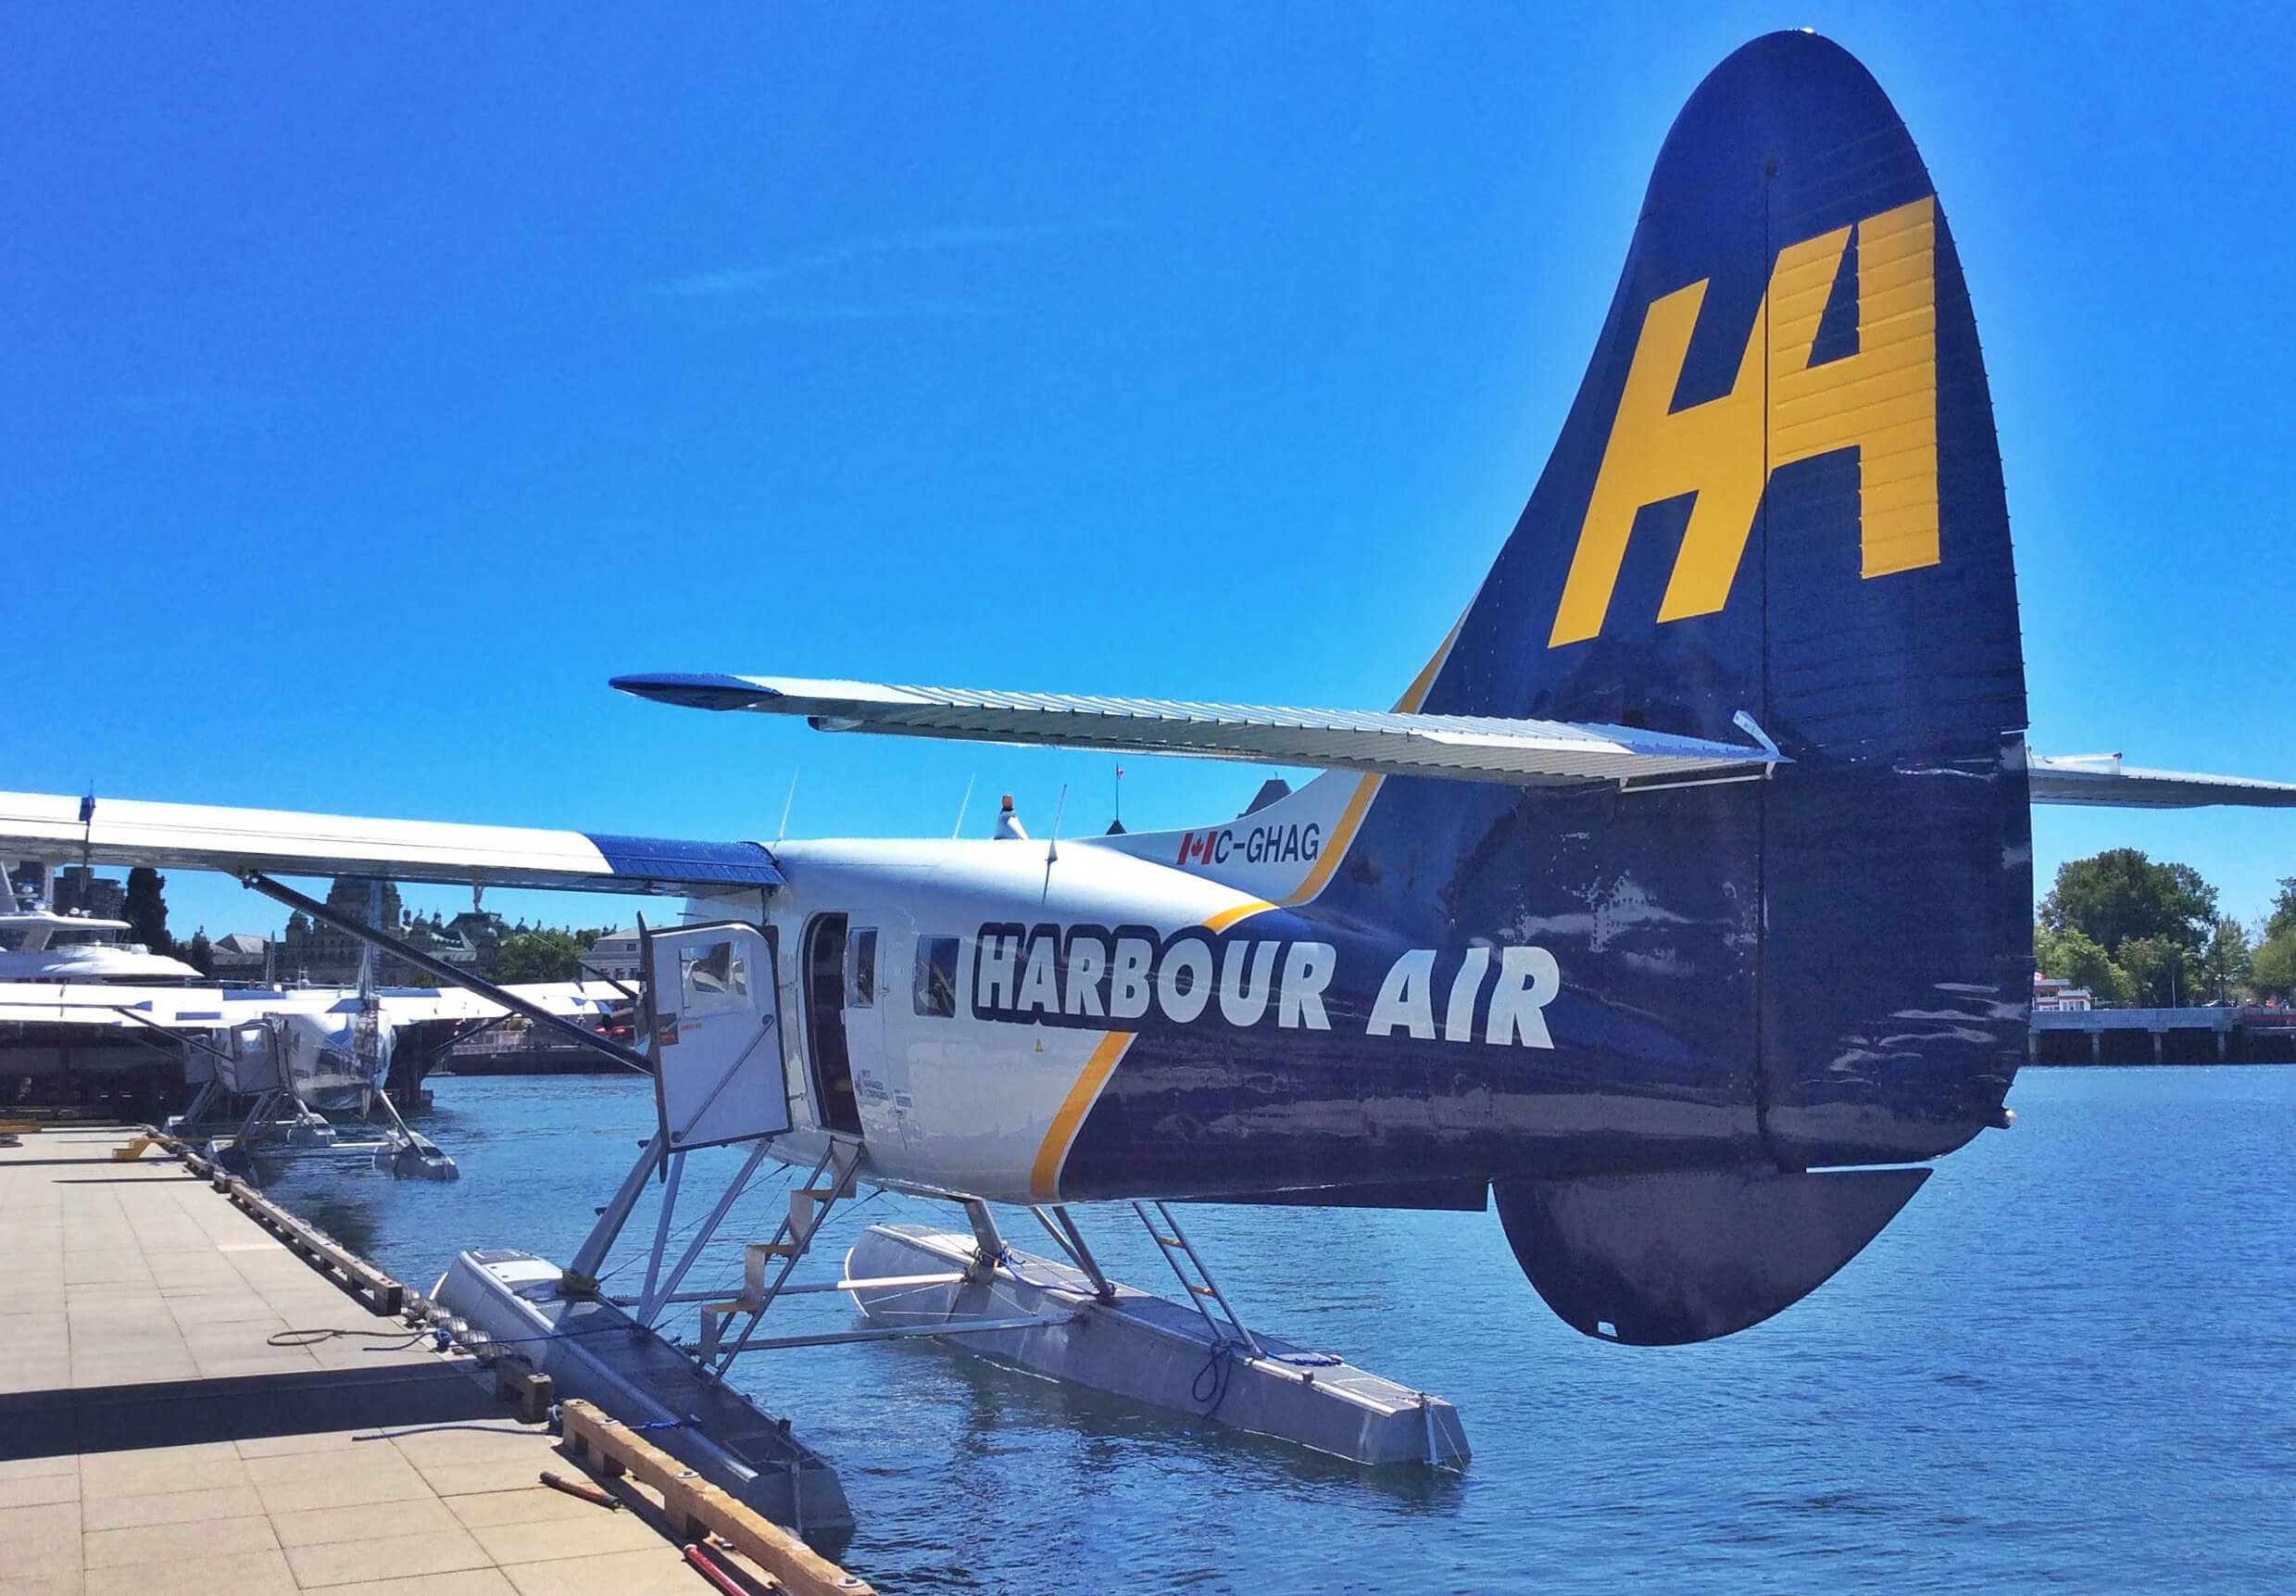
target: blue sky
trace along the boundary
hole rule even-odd
[[[1111,760],[822,735],[774,721],[671,710],[608,692],[620,671],[722,670],[1349,706],[1389,703],[1472,591],[1527,496],[1607,306],[1650,164],[1680,102],[1731,47],[1773,26],[1813,24],[1863,57],[1906,116],[1953,222],[1988,351],[2017,545],[2036,747],[2296,780],[2287,486],[2296,303],[2291,23],[2273,9],[1722,5],[1678,8],[737,6],[638,22],[596,11],[18,6],[0,17],[6,271],[0,278],[0,501],[15,647],[0,710],[6,786],[625,832],[771,838],[796,771],[791,835],[947,835],[970,778],[976,832],[1007,789],[1040,831],[1067,786],[1067,831],[1107,825]],[[2196,864],[2245,919],[2296,866],[2296,817],[2038,812],[2039,869],[2123,841]],[[1235,812],[1260,773],[1140,759],[1127,764],[1126,821],[1177,825]],[[264,929],[275,916],[224,878],[172,878],[177,929]],[[496,896],[507,911],[605,922],[627,903]]]

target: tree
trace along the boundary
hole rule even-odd
[[[2251,986],[2261,995],[2286,998],[2296,996],[2296,924],[2269,936],[2256,949],[2252,957],[2249,978]]]
[[[2132,938],[2159,938],[2197,956],[2206,944],[2216,922],[2217,891],[2188,865],[2153,862],[2138,848],[2118,848],[2063,865],[2039,913],[2042,924],[2054,932],[2076,927],[2119,960],[2125,944]]]
[[[197,928],[183,950],[184,961],[205,976],[213,976],[213,949],[202,927]]]
[[[2045,927],[2036,927],[2035,961],[2039,973],[2086,989],[2100,1002],[2126,1004],[2134,999],[2135,983],[2099,944],[2077,929],[2052,932]]]
[[[175,944],[167,928],[167,911],[164,898],[165,879],[150,867],[132,867],[128,877],[123,912],[131,926],[132,939],[145,946],[152,953],[166,956],[175,953]]]
[[[2210,940],[2198,961],[2193,974],[2199,990],[2221,999],[2229,998],[2231,987],[2246,983],[2252,957],[2249,936],[2238,922],[2228,917],[2219,917]]]
[[[582,949],[573,935],[561,929],[540,928],[515,931],[502,940],[496,960],[496,979],[506,983],[570,981],[578,977]]]
[[[2279,890],[2274,900],[2274,906],[2265,924],[2265,938],[2268,939],[2286,934],[2296,934],[2296,877],[2279,879]]]
[[[2114,961],[2127,975],[2135,991],[2134,1000],[2141,1007],[2171,1007],[2190,1001],[2195,982],[2192,968],[2195,957],[2165,936],[2131,937],[2123,943]]]

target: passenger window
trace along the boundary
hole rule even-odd
[[[876,971],[877,932],[872,927],[852,930],[848,942],[847,1007],[863,1008],[873,1006]]]
[[[959,939],[955,937],[919,938],[915,964],[913,999],[915,1012],[922,1017],[954,1017]]]
[[[688,1012],[746,1006],[749,996],[746,961],[735,943],[730,939],[702,946],[678,949],[681,1008]]]

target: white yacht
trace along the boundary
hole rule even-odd
[[[4,865],[0,865],[0,982],[24,982],[173,986],[206,980],[194,967],[171,957],[152,953],[144,945],[119,940],[119,935],[133,928],[128,922],[56,911],[33,895],[21,895]]]

